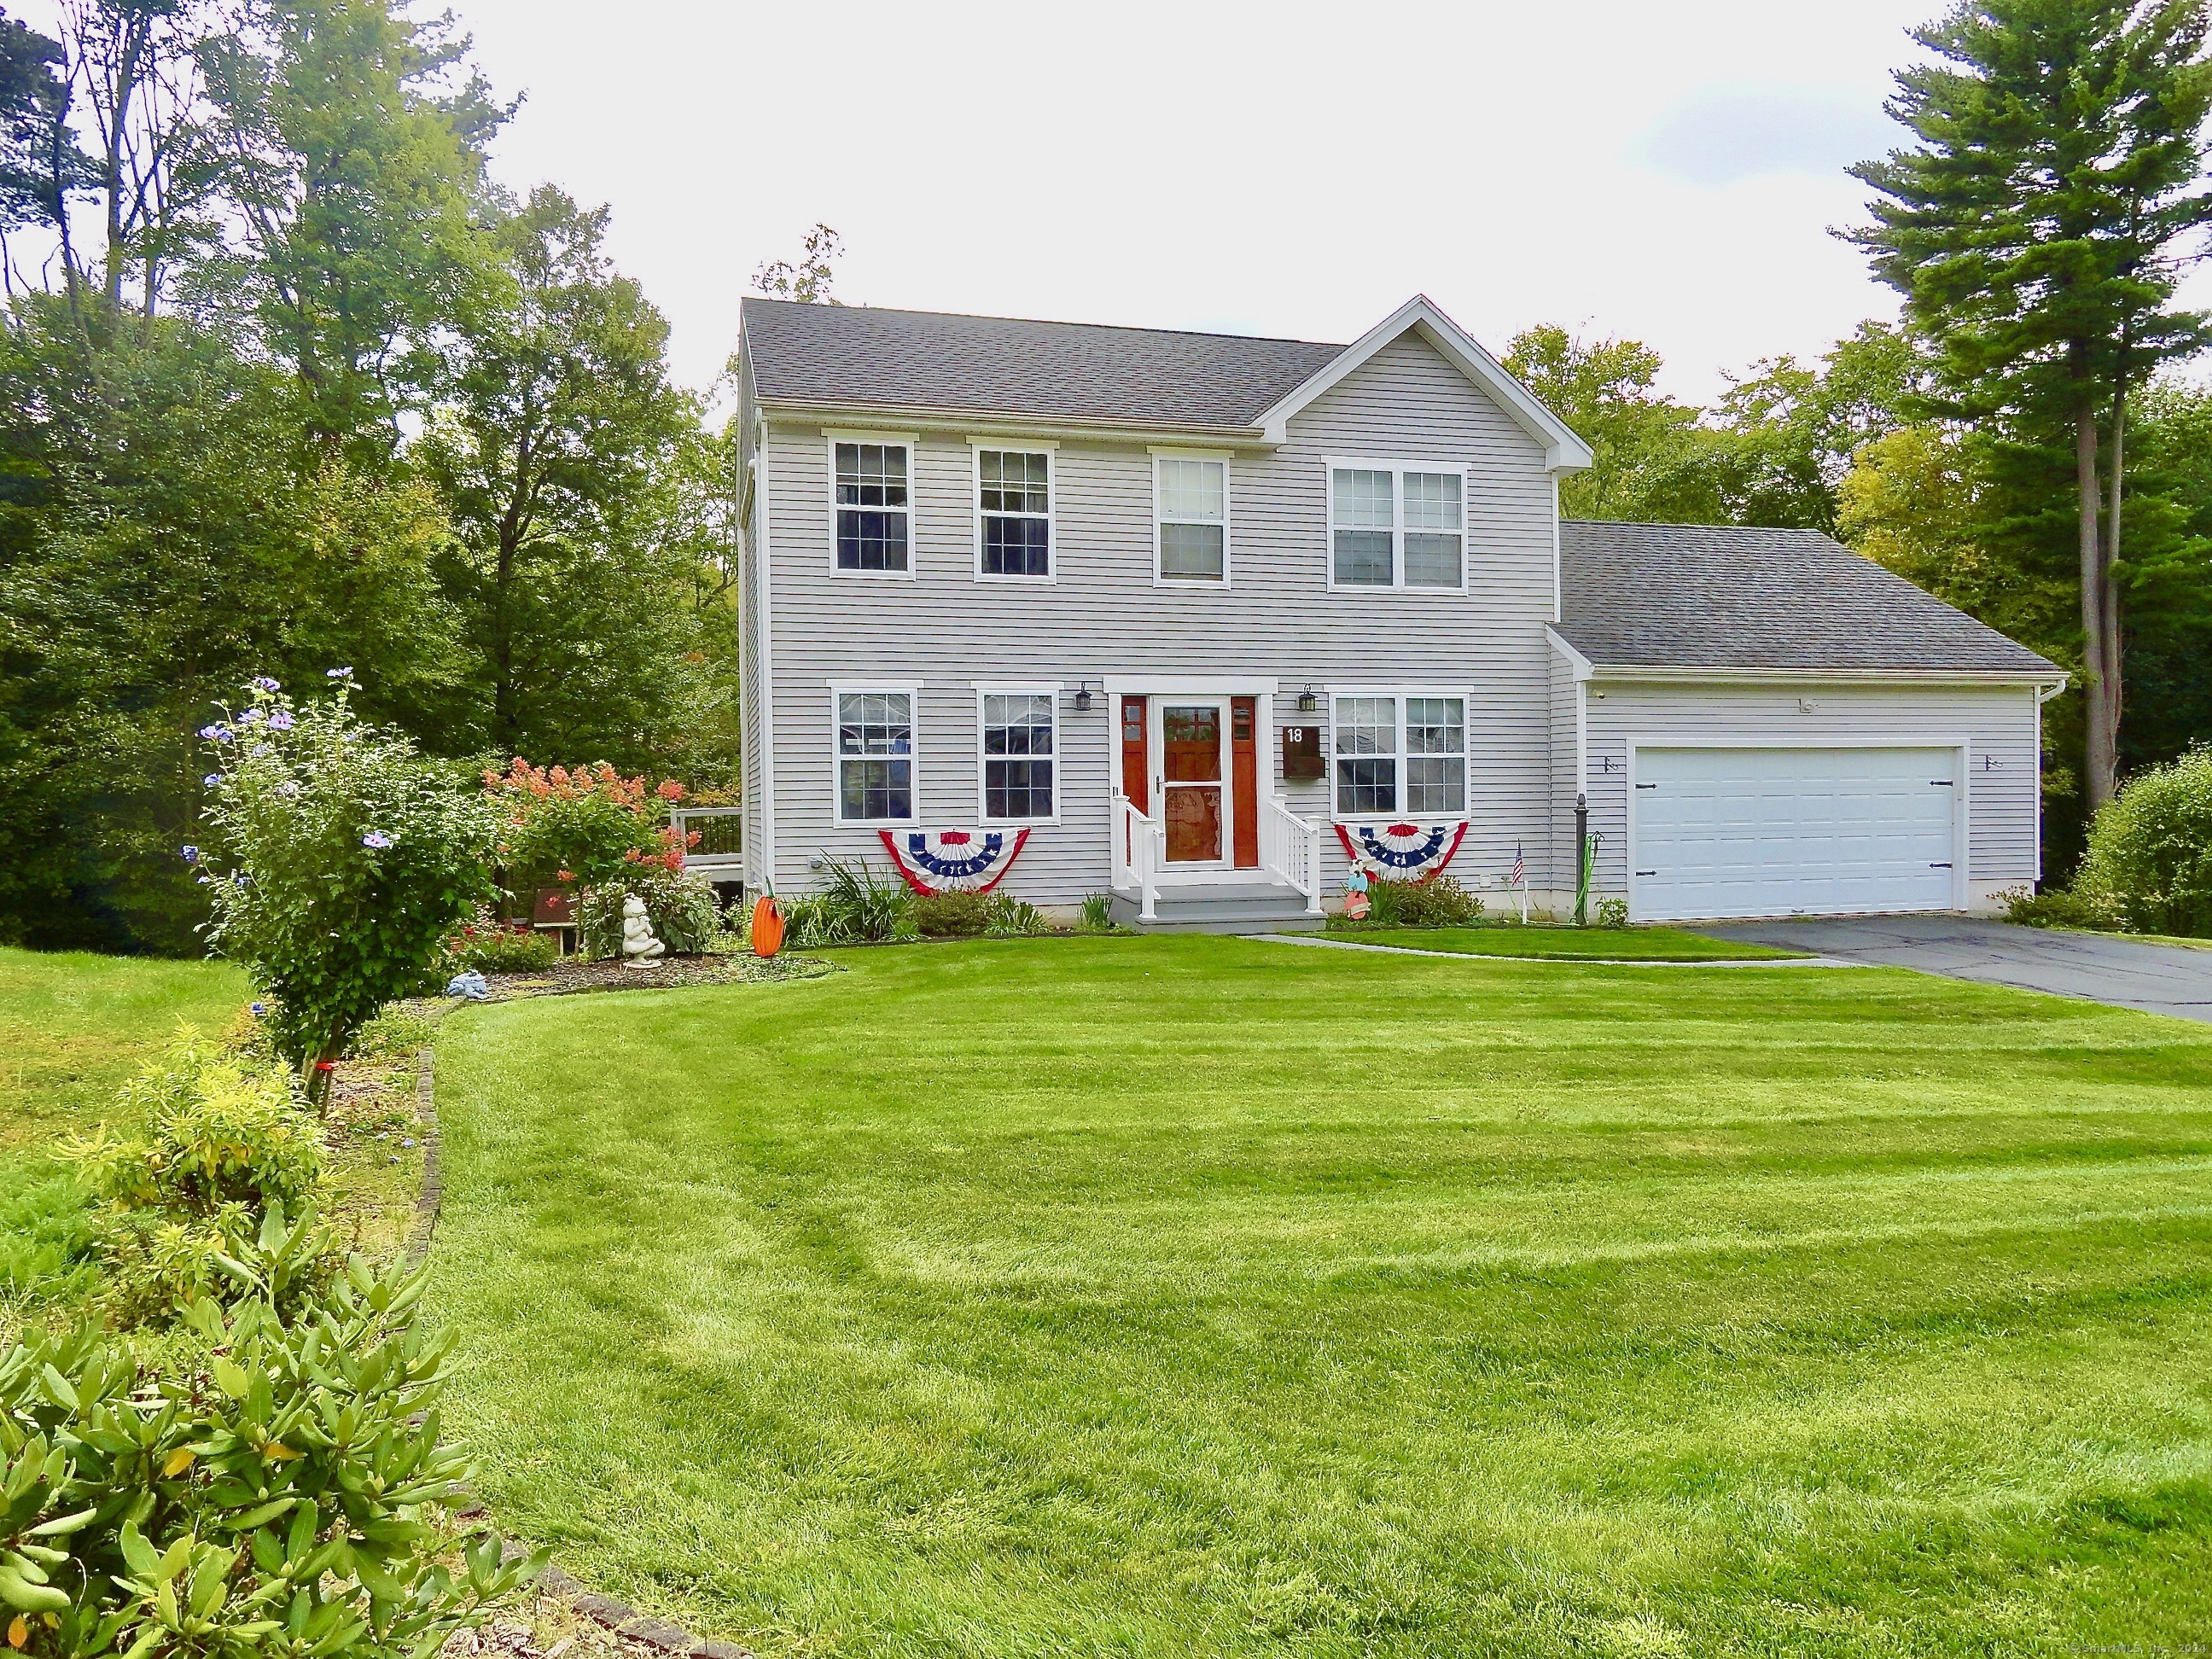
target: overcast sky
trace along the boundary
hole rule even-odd
[[[791,256],[817,220],[845,238],[836,292],[848,302],[1350,340],[1419,290],[1493,347],[1537,320],[1644,339],[1662,351],[1679,394],[1709,396],[1723,369],[1778,351],[1816,352],[1867,315],[1893,316],[1894,301],[1829,228],[1858,222],[1865,193],[1842,169],[1898,142],[1880,105],[1933,0],[1585,0],[1568,4],[1253,5],[1221,3],[719,5],[689,0],[458,0],[487,73],[527,101],[498,146],[498,172],[518,188],[545,178],[613,209],[616,254],[673,319],[678,373],[703,383],[735,343],[738,302],[762,260]]]
[[[1904,33],[1944,0],[1584,0],[1565,4],[1034,4],[713,3],[696,0],[454,0],[495,86],[527,100],[496,146],[496,171],[519,191],[545,179],[613,210],[614,254],[672,318],[678,374],[703,386],[735,344],[738,301],[762,261],[792,255],[817,220],[845,238],[836,292],[848,302],[1349,340],[1420,290],[1495,349],[1534,321],[1646,340],[1665,355],[1669,388],[1696,399],[1762,355],[1816,352],[1867,315],[1893,316],[1894,301],[1829,228],[1861,220],[1864,192],[1842,169],[1898,141],[1881,107],[1892,68],[1914,52]],[[9,6],[34,19],[52,0]]]

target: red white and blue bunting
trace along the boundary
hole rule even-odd
[[[1394,823],[1381,826],[1337,824],[1336,830],[1348,858],[1357,860],[1364,856],[1376,865],[1386,879],[1421,883],[1441,872],[1456,853],[1469,827],[1464,821],[1431,825]]]
[[[997,885],[1024,848],[1030,830],[1024,827],[1009,836],[1003,832],[952,830],[936,831],[878,831],[902,877],[915,891],[927,896],[957,891],[987,892]]]

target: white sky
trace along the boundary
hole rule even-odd
[[[703,386],[735,343],[738,303],[761,261],[792,255],[817,220],[845,237],[837,292],[848,302],[1349,340],[1420,290],[1495,349],[1534,321],[1645,339],[1667,357],[1669,390],[1701,400],[1729,369],[1775,352],[1812,353],[1895,302],[1828,228],[1859,221],[1864,192],[1841,168],[1895,142],[1881,107],[1891,68],[1913,51],[1903,33],[1946,0],[1581,0],[1581,3],[1239,4],[1211,0],[1085,4],[720,4],[689,0],[453,0],[495,87],[528,100],[496,147],[496,172],[518,190],[550,179],[585,201],[612,204],[614,256],[672,317],[678,375]]]

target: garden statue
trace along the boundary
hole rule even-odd
[[[622,928],[622,953],[627,963],[636,965],[664,955],[666,946],[652,932],[644,900],[632,894],[624,900]]]

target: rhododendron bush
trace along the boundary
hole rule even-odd
[[[650,866],[671,875],[683,871],[684,852],[697,842],[697,833],[682,836],[665,821],[668,809],[684,797],[683,785],[671,779],[649,788],[643,776],[625,777],[605,763],[570,769],[558,765],[541,770],[518,756],[505,774],[488,769],[483,782],[502,817],[498,857],[515,890],[556,883],[588,887],[618,882]]]

